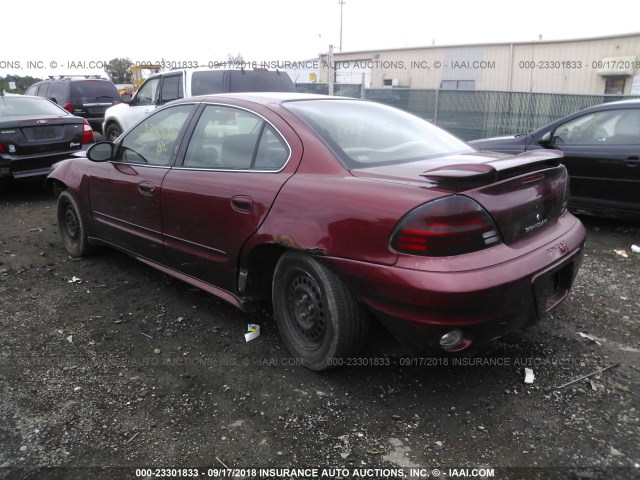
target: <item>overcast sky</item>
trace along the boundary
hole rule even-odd
[[[338,52],[340,43],[340,0],[230,0],[226,1],[182,0],[174,2],[143,0],[104,2],[89,0],[79,2],[63,2],[66,6],[58,8],[51,1],[31,0],[28,4],[17,1],[3,2],[0,8],[0,74],[37,75],[103,72],[65,71],[69,62],[107,61],[116,57],[127,57],[134,61],[155,61],[159,60],[208,62],[226,60],[228,55],[241,54],[246,61],[290,61],[314,58],[327,51],[330,43]],[[592,37],[640,32],[640,2],[625,0],[607,3],[561,2],[557,0],[539,0],[526,2],[487,0],[422,1],[398,0],[346,0],[343,9],[343,51],[351,51],[421,46],[497,42],[516,42],[538,40],[540,34],[544,40]],[[27,70],[27,61],[40,61],[41,71]],[[51,71],[52,61],[59,65]],[[21,69],[14,68],[18,61]]]

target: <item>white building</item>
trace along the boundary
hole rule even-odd
[[[604,94],[640,94],[640,33],[615,36],[572,40],[439,46],[333,53],[333,63],[335,83],[364,83],[366,88],[401,87],[416,89],[446,89],[524,91],[545,93]],[[330,73],[328,55],[323,53],[320,57],[319,81],[326,84]]]

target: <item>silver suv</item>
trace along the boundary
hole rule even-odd
[[[123,96],[123,103],[110,108],[106,111],[103,127],[106,140],[113,141],[124,131],[128,129],[157,107],[170,101],[185,97],[220,93],[255,92],[296,92],[296,87],[287,73],[262,69],[247,69],[225,70],[198,69],[194,70],[173,70],[152,75],[147,79],[129,102],[127,96]]]

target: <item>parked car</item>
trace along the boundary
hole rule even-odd
[[[110,80],[94,76],[64,76],[60,77],[52,77],[36,83],[27,90],[24,94],[48,98],[58,104],[70,113],[87,119],[93,130],[101,133],[105,111],[110,107],[121,102],[121,97],[115,85]]]
[[[108,109],[104,119],[104,130],[106,139],[114,142],[122,132],[132,126],[154,109],[170,101],[186,97],[202,95],[235,92],[296,92],[296,87],[286,72],[270,71],[263,69],[239,69],[221,70],[203,69],[191,69],[173,70],[152,75],[144,82],[131,100]]]
[[[531,133],[471,141],[471,145],[479,149],[513,154],[543,149],[562,152],[564,164],[569,172],[571,187],[569,207],[578,212],[584,212],[621,218],[640,220],[640,100],[629,100],[602,104],[579,111],[549,124]]]
[[[536,322],[567,297],[580,263],[586,231],[580,222],[566,210],[567,174],[559,154],[543,151],[514,155],[480,153],[427,121],[386,105],[354,99],[302,94],[253,93],[186,98],[161,107],[113,142],[100,142],[88,149],[87,158],[58,162],[49,177],[61,190],[57,210],[59,227],[66,249],[73,255],[86,255],[97,245],[113,246],[156,268],[243,308],[270,301],[284,345],[310,369],[321,370],[336,366],[361,349],[372,313],[399,339],[422,349],[466,353],[494,338]]]
[[[94,141],[93,131],[86,120],[73,115],[47,99],[29,96],[0,94],[0,188],[11,180],[40,176],[44,178],[49,172],[53,163],[81,149],[85,145]]]

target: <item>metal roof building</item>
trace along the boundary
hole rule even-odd
[[[319,61],[319,81],[326,84],[332,67],[335,83],[364,83],[366,88],[399,87],[415,89],[490,90],[523,92],[590,94],[640,94],[640,33],[615,36],[569,40],[439,46],[333,53],[331,62],[328,54],[321,55]]]

